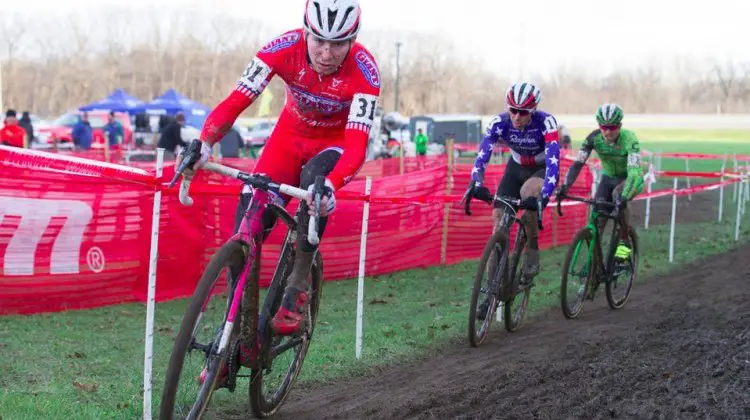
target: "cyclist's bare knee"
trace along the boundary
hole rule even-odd
[[[522,200],[531,197],[537,197],[540,195],[543,185],[543,179],[535,177],[532,177],[525,182],[522,186],[520,192],[521,198]]]

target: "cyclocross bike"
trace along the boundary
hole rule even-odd
[[[557,212],[562,217],[561,207],[563,198],[588,204],[591,208],[587,225],[577,232],[570,245],[562,268],[561,289],[561,305],[565,318],[574,319],[582,312],[585,300],[593,301],[599,285],[604,281],[607,301],[611,309],[621,309],[627,301],[636,278],[638,265],[638,239],[635,231],[632,226],[629,230],[629,238],[632,250],[630,258],[622,262],[615,258],[615,252],[618,245],[620,232],[623,227],[622,222],[624,215],[621,211],[619,203],[564,195],[557,195]],[[601,235],[609,220],[614,220],[610,240],[607,248],[608,252],[605,258],[602,249]],[[601,226],[597,225],[601,217],[605,219]],[[613,211],[608,214],[607,209]]]
[[[501,228],[490,237],[478,264],[473,286],[470,306],[468,332],[470,345],[477,348],[488,336],[491,324],[499,303],[503,302],[504,311],[503,315],[505,328],[509,332],[516,332],[521,324],[528,305],[533,279],[525,280],[522,267],[518,264],[525,249],[526,242],[525,221],[518,217],[514,207],[529,210],[520,199],[505,196],[472,197],[491,204],[495,198],[506,206]],[[514,223],[519,226],[510,256],[509,234]],[[537,207],[530,210],[537,210],[538,229],[543,230],[542,220],[543,214],[541,203],[537,202]],[[463,198],[465,205],[465,214],[471,215],[470,207],[471,195],[467,194]],[[480,305],[487,305],[484,318],[478,321],[477,313]]]
[[[293,186],[274,183],[270,178],[250,174],[209,161],[203,169],[237,179],[257,190],[286,194],[301,200],[296,217],[292,217],[280,203],[272,202],[269,194],[254,194],[238,231],[214,254],[199,281],[186,311],[174,344],[166,375],[160,410],[160,419],[198,419],[205,413],[214,391],[222,387],[234,392],[239,375],[240,344],[249,349],[251,366],[249,393],[250,404],[254,415],[261,418],[274,414],[282,404],[301,368],[312,337],[320,302],[323,272],[321,255],[316,253],[310,276],[309,304],[305,312],[306,321],[300,333],[290,336],[276,336],[269,323],[280,305],[287,278],[293,266],[297,236],[307,231],[310,243],[317,245],[320,201],[325,177],[317,177],[313,194],[314,217],[308,216],[307,191]],[[272,211],[284,222],[287,230],[276,268],[262,306],[259,305],[259,281],[261,248],[264,232],[261,220],[263,210]],[[170,186],[174,184],[186,168],[197,161],[201,145],[195,140],[187,150]],[[192,200],[188,194],[190,182],[183,177],[179,193],[180,203],[191,206]],[[221,294],[224,280],[227,289]]]

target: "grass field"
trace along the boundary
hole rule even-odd
[[[0,415],[3,420],[20,419],[130,419],[141,417],[141,399],[145,310],[142,304],[129,304],[91,310],[22,317],[12,316],[0,318],[0,356],[3,366],[0,382]],[[327,380],[341,376],[367,374],[372,367],[422,357],[454,340],[465,343],[470,288],[475,261],[450,266],[413,270],[367,279],[365,289],[364,357],[358,362],[354,356],[356,281],[331,282],[325,284],[319,324],[300,380],[306,382]],[[641,233],[641,281],[648,281],[648,277],[668,271],[679,264],[703,256],[723,252],[737,245],[733,240],[734,205],[727,204],[725,224],[708,223],[678,226],[675,265],[667,262],[668,227],[659,225]],[[186,304],[186,300],[158,304],[156,311],[154,407],[158,405],[172,339],[175,335]],[[559,272],[566,247],[560,247],[542,252],[542,272],[537,279],[531,304],[532,313],[558,305]],[[220,392],[214,398],[213,404],[229,407],[243,407],[246,400],[246,382],[242,382],[235,394]],[[506,333],[496,326],[491,339],[502,340]],[[594,305],[607,305],[601,293]],[[742,232],[746,241],[750,231],[746,228]]]
[[[750,155],[750,131],[734,130],[691,130],[657,129],[636,129],[635,131],[639,139],[642,150],[646,150],[656,153],[700,153],[707,154],[728,155],[727,168],[732,169],[732,155]],[[720,171],[723,159],[716,160],[691,160],[689,164],[689,171],[699,172]],[[662,170],[677,171],[685,171],[685,159],[662,158]],[[577,129],[570,132],[576,149],[590,131]]]
[[[0,317],[0,357],[3,374],[0,378],[0,419],[134,419],[142,416],[142,385],[145,305],[129,304],[90,310],[20,317],[14,316]],[[356,281],[326,282],[318,327],[300,380],[308,383],[349,375],[367,374],[372,367],[422,357],[452,341],[465,342],[470,287],[476,261],[449,266],[407,271],[365,280],[364,357],[358,362],[354,356]],[[727,203],[725,224],[707,223],[678,226],[675,264],[667,263],[668,228],[656,225],[648,231],[641,231],[641,281],[648,281],[648,277],[668,271],[680,263],[727,250],[737,245],[733,240],[735,207]],[[750,154],[750,133],[734,131],[637,130],[644,148],[653,151]],[[186,299],[157,305],[154,365],[154,409],[158,404],[171,345],[186,305]],[[558,304],[559,272],[566,247],[560,247],[542,252],[542,267],[531,303],[532,314]],[[247,385],[244,381],[235,394],[220,392],[214,398],[213,404],[234,407],[245,406]],[[706,161],[689,168],[695,171],[718,170],[722,162]],[[663,159],[663,169],[685,170],[683,160]],[[490,339],[502,340],[507,333],[496,327]],[[606,305],[602,294],[593,305]],[[746,225],[742,233],[746,241],[750,231]],[[580,139],[584,134],[574,132],[574,139]]]
[[[667,129],[636,129],[635,131],[639,139],[642,150],[658,153],[695,153],[728,155],[727,166],[729,170],[733,169],[732,155],[750,155],[750,131],[734,130],[689,130]],[[690,160],[689,165],[689,170],[695,172],[717,172],[721,170],[723,159],[711,159],[707,160]],[[686,171],[685,159],[662,158],[662,170],[673,171]],[[592,130],[588,129],[571,129],[572,147],[577,150],[583,140]],[[464,155],[459,162],[465,163],[472,163],[475,158]],[[697,182],[705,182],[705,180],[697,180]],[[591,156],[596,157],[595,153]]]

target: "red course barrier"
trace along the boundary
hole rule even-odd
[[[95,307],[126,302],[145,302],[154,191],[173,175],[174,164],[166,164],[161,182],[157,181],[144,163],[135,168],[0,146],[0,314],[46,312]],[[373,176],[365,274],[371,276],[440,264],[443,252],[447,265],[479,257],[492,228],[490,207],[475,200],[472,216],[466,216],[458,200],[469,180],[471,164],[455,165],[451,175],[453,188],[447,195],[448,170],[445,156],[408,158],[402,176],[398,158],[367,162],[356,179],[338,193],[339,202],[321,244],[326,280],[337,280],[357,277],[365,176]],[[240,182],[201,171],[191,189],[195,204],[187,208],[178,202],[175,189],[162,193],[156,299],[162,301],[191,295],[200,274],[209,258],[232,233]],[[551,205],[545,212],[545,228],[540,235],[541,248],[567,243],[586,218],[586,206],[574,206],[559,219]],[[261,282],[266,286],[272,274],[284,232],[276,228],[263,247]],[[589,195],[592,176],[585,168],[571,193]],[[487,171],[487,185],[497,185],[505,166],[492,164]],[[253,167],[246,160],[223,160],[227,164],[245,169]],[[295,212],[296,202],[288,209]],[[569,162],[562,162],[564,172]]]

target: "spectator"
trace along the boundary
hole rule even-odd
[[[148,115],[145,113],[139,113],[135,115],[134,123],[135,123],[134,135],[133,136],[136,148],[141,148],[147,142],[152,145],[151,137],[152,129],[150,124]]]
[[[159,116],[158,125],[158,133],[162,133],[164,130],[170,123],[174,122],[174,119],[167,115],[161,115]]]
[[[4,121],[4,127],[0,131],[0,143],[4,145],[22,148],[26,147],[27,137],[26,132],[18,123],[16,116],[16,111],[12,109],[8,109],[6,113],[6,117]]]
[[[181,113],[177,113],[174,120],[166,125],[162,131],[159,139],[157,145],[158,148],[164,148],[165,150],[164,157],[165,161],[175,159],[177,152],[177,146],[181,146],[186,149],[188,145],[181,137],[181,130],[185,123],[185,116]]]
[[[103,128],[105,139],[108,139],[110,148],[115,147],[123,142],[124,136],[124,131],[123,127],[115,118],[114,112],[110,112],[108,116],[108,121]]]
[[[562,149],[566,149],[566,150],[571,148],[571,138],[569,129],[565,126],[565,125],[561,124],[557,127],[560,133],[560,144]]]
[[[23,111],[22,116],[20,120],[18,125],[22,127],[26,131],[27,139],[30,143],[35,140],[32,122],[30,117],[30,113],[27,111]]]
[[[415,145],[416,147],[416,151],[417,155],[421,156],[425,156],[427,149],[428,137],[424,134],[422,129],[420,128],[414,138]]]
[[[220,151],[222,157],[232,158],[236,158],[240,157],[239,151],[243,148],[244,142],[239,132],[233,128],[230,128],[226,135],[221,139],[219,143]]]
[[[80,116],[79,122],[75,124],[72,129],[72,133],[73,143],[80,149],[87,150],[91,149],[93,133],[92,128],[88,120],[88,112],[83,112]]]

